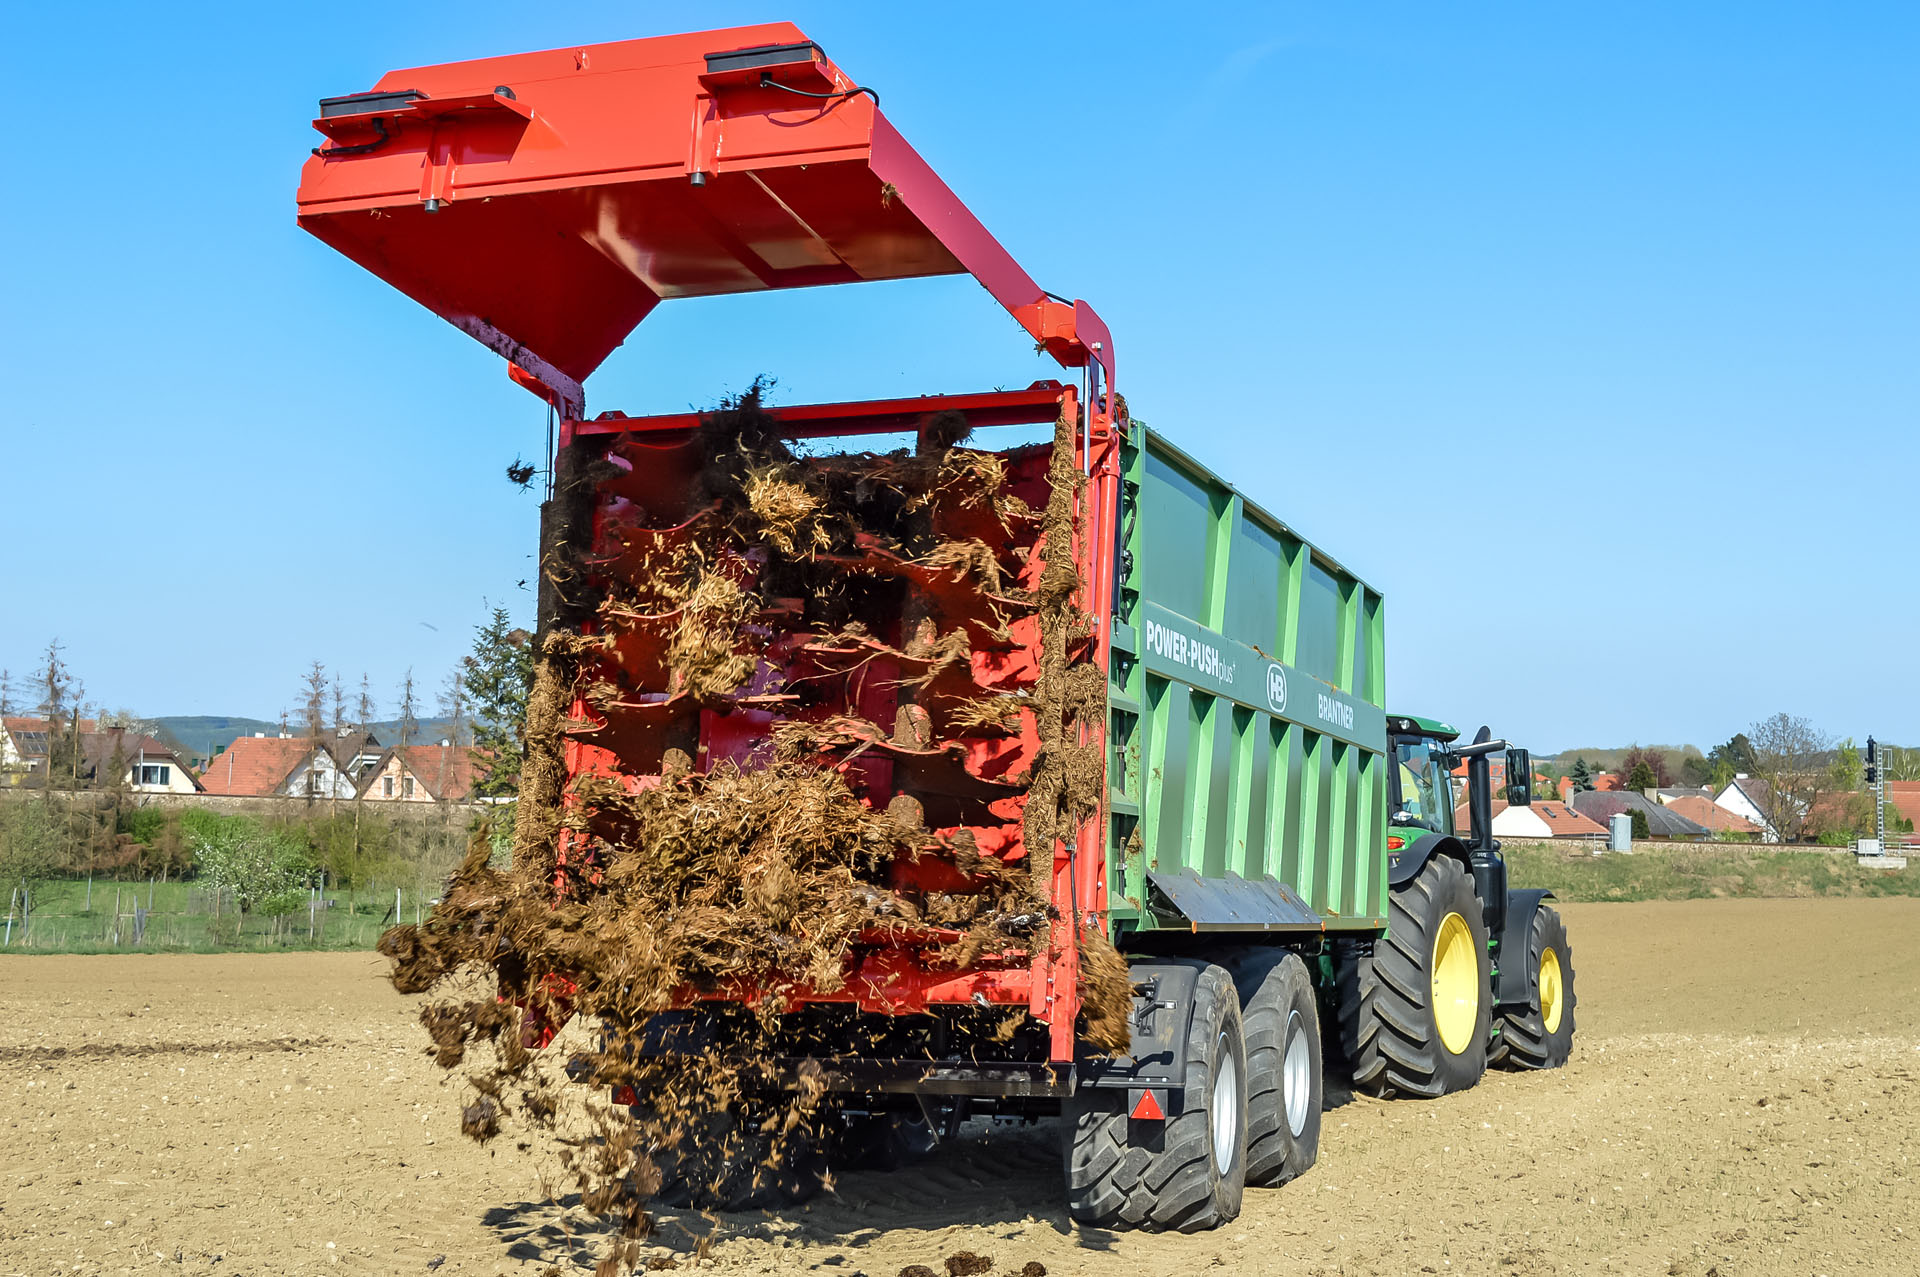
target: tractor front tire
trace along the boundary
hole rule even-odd
[[[1391,893],[1388,935],[1374,944],[1372,968],[1377,981],[1373,1001],[1378,1069],[1362,1086],[1376,1094],[1431,1098],[1468,1089],[1478,1082],[1487,1068],[1492,1011],[1491,966],[1483,911],[1466,870],[1454,859],[1435,855],[1412,881]]]
[[[1266,948],[1236,955],[1229,965],[1240,995],[1248,1064],[1247,1183],[1255,1187],[1279,1187],[1311,1168],[1317,1159],[1324,1088],[1320,1026],[1312,983],[1306,964],[1297,953]]]
[[[1130,1118],[1124,1090],[1087,1089],[1063,1104],[1065,1166],[1070,1214],[1075,1221],[1092,1227],[1194,1232],[1230,1221],[1240,1213],[1247,1173],[1248,1057],[1238,993],[1230,974],[1220,966],[1193,960],[1200,968],[1185,1049],[1184,1097],[1177,1110],[1158,1120]]]
[[[1535,911],[1523,960],[1529,975],[1529,1002],[1502,1008],[1502,1027],[1494,1062],[1504,1068],[1520,1070],[1561,1068],[1572,1052],[1575,1024],[1574,970],[1565,926],[1555,909],[1542,905]]]

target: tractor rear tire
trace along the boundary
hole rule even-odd
[[[1246,1181],[1248,1059],[1238,994],[1230,974],[1220,966],[1193,960],[1200,968],[1186,1045],[1184,1097],[1177,1110],[1160,1120],[1132,1119],[1127,1111],[1127,1091],[1088,1088],[1063,1104],[1065,1166],[1070,1216],[1091,1227],[1193,1232],[1223,1224],[1239,1215]]]
[[[1470,1088],[1480,1080],[1487,1066],[1492,1013],[1491,968],[1483,910],[1464,867],[1451,858],[1435,855],[1412,881],[1391,893],[1388,935],[1374,943],[1372,968],[1377,981],[1373,1004],[1380,1067],[1365,1087],[1377,1094],[1432,1098]]]
[[[1374,943],[1369,940],[1334,940],[1332,959],[1334,1007],[1333,1023],[1339,1063],[1352,1090],[1367,1094],[1379,1094],[1384,1082],[1385,1063],[1379,1052],[1379,1022],[1375,1011],[1379,982],[1374,966]]]
[[[1530,929],[1524,961],[1529,975],[1529,1002],[1502,1008],[1502,1030],[1496,1041],[1493,1064],[1513,1070],[1553,1069],[1563,1066],[1571,1055],[1574,1037],[1576,996],[1571,950],[1564,924],[1554,909],[1543,905],[1536,910]]]
[[[1239,992],[1248,1063],[1247,1185],[1278,1188],[1311,1168],[1317,1159],[1324,1088],[1320,1026],[1312,982],[1306,964],[1297,953],[1273,949],[1255,949],[1234,956],[1229,965]]]

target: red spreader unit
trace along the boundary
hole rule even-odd
[[[1112,339],[1091,307],[1046,295],[881,114],[876,92],[846,75],[793,25],[773,24],[565,49],[393,72],[368,92],[324,101],[298,195],[301,226],[507,358],[515,379],[544,398],[561,417],[556,474],[596,467],[583,588],[609,598],[702,519],[694,416],[586,418],[583,382],[664,299],[959,273],[973,274],[1041,348],[1080,377],[1015,391],[770,409],[791,437],[839,437],[926,429],[937,414],[960,413],[971,427],[1071,422],[1077,467],[1088,477],[1075,510],[1078,605],[1094,622],[1069,656],[1107,669],[1119,470]],[[968,575],[856,546],[846,570],[901,599],[893,620],[864,642],[824,639],[804,600],[760,591],[758,670],[725,700],[685,696],[662,661],[671,615],[632,619],[592,673],[621,695],[572,709],[590,728],[568,744],[569,770],[635,788],[657,783],[671,752],[703,769],[750,755],[785,718],[843,738],[826,756],[874,808],[911,799],[933,842],[956,853],[900,863],[893,886],[904,890],[965,892],[979,876],[959,867],[977,856],[1042,876],[1055,920],[1033,952],[983,953],[962,968],[933,958],[959,934],[893,930],[856,950],[843,988],[780,990],[791,1002],[838,1002],[889,1016],[947,1005],[1024,1006],[1048,1031],[1031,1094],[1062,1093],[1048,1068],[1075,1058],[1077,954],[1073,926],[1105,927],[1105,813],[1095,813],[1049,848],[1021,845],[1022,775],[1038,749],[1031,712],[1010,723],[946,726],[942,708],[1030,690],[1038,673],[1038,623],[979,583],[985,577],[1031,592],[1039,571],[1035,527],[1010,534],[951,512],[937,535],[990,546],[995,562]],[[1047,505],[1049,448],[1004,451],[1003,491],[1036,512]],[[914,664],[923,634],[969,633],[969,659],[928,678]]]
[[[856,85],[792,24],[768,25],[555,50],[393,72],[369,92],[324,100],[314,125],[326,138],[303,171],[298,198],[301,226],[508,358],[520,376],[572,417],[585,408],[581,384],[663,299],[970,272],[1062,365],[1079,369],[1094,359],[1114,375],[1112,341],[1090,306],[1050,299],[893,128],[871,92]]]

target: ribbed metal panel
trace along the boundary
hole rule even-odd
[[[1272,877],[1289,887],[1330,929],[1379,928],[1385,916],[1384,829],[1385,802],[1384,613],[1380,594],[1224,482],[1148,431],[1139,430],[1126,453],[1125,570],[1119,601],[1110,684],[1112,830],[1109,887],[1117,923],[1144,928],[1171,925],[1164,912],[1149,909],[1149,875],[1192,875],[1230,887]]]

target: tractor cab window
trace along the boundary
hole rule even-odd
[[[1437,833],[1452,834],[1453,805],[1450,779],[1443,758],[1429,739],[1400,738],[1395,741],[1395,783],[1393,824],[1397,826],[1418,826]]]

